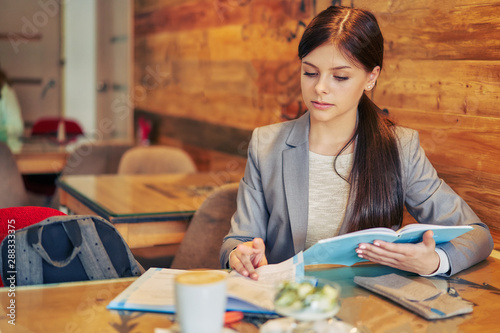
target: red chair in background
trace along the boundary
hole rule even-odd
[[[57,139],[60,127],[60,126],[64,126],[64,133],[66,141],[70,141],[75,139],[78,135],[83,135],[83,131],[81,126],[75,120],[67,119],[59,117],[45,117],[47,118],[42,118],[36,121],[33,126],[31,132],[31,136],[44,136]]]
[[[0,244],[4,238],[8,236],[10,230],[11,234],[14,230],[18,230],[41,221],[51,216],[66,215],[65,213],[55,209],[46,207],[28,206],[21,207],[12,207],[0,209]],[[0,278],[0,287],[3,286]]]
[[[82,128],[75,120],[67,119],[60,117],[44,117],[36,121],[33,126],[31,132],[31,137],[47,139],[58,143],[63,144],[76,140],[77,137],[84,134]],[[49,198],[53,196],[56,190],[55,181],[59,175],[57,174],[30,174],[28,175],[23,175],[23,178],[26,189],[32,193],[41,194]]]

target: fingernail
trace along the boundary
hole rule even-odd
[[[376,242],[373,244],[376,246],[380,246],[380,243]]]
[[[364,245],[359,246],[360,249],[366,249],[366,246]]]
[[[359,254],[358,255],[359,258],[363,258],[363,255]]]
[[[248,276],[249,275],[248,271],[243,271],[242,274],[244,276]]]
[[[257,280],[258,278],[258,274],[257,273],[253,273],[251,276],[251,278]]]
[[[360,254],[363,253],[362,250],[357,249],[356,252],[356,253]]]

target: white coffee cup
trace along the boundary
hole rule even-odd
[[[211,270],[193,270],[177,275],[175,279],[176,316],[182,333],[221,333],[223,326],[227,300],[226,291],[226,283],[227,273],[223,271]]]

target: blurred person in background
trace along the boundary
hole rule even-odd
[[[18,139],[23,135],[24,127],[23,119],[22,119],[20,106],[15,92],[9,83],[6,73],[0,68],[0,141],[6,142],[12,139]]]

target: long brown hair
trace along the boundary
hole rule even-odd
[[[404,207],[400,160],[394,125],[380,109],[369,99],[367,95],[363,94],[358,105],[358,123],[354,136],[341,151],[345,150],[355,139],[354,160],[350,176],[347,180],[350,184],[350,199],[352,215],[349,216],[349,232],[379,226],[392,227],[401,225]],[[346,58],[363,67],[369,73],[378,65],[382,70],[383,58],[383,38],[375,16],[371,13],[365,10],[340,6],[331,6],[316,16],[307,27],[299,44],[298,51],[299,59],[303,58],[316,48],[326,43],[330,43],[338,48]]]

